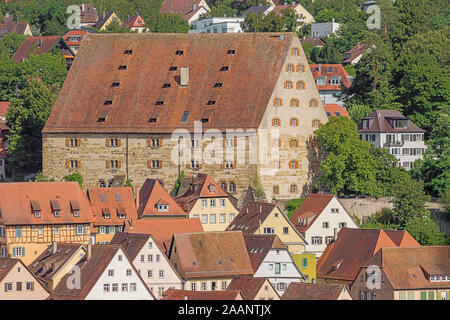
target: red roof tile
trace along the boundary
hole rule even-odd
[[[353,48],[343,53],[344,57],[344,59],[343,63],[346,64],[352,63],[352,62],[366,50],[367,46],[368,45],[362,44],[358,42]]]
[[[12,183],[0,183],[0,193],[2,196],[0,199],[0,210],[2,214],[4,223],[8,225],[47,224],[59,224],[90,223],[94,221],[89,201],[80,186],[78,182],[16,182]],[[50,202],[52,200],[57,200],[61,207],[60,218],[54,216]],[[41,218],[36,218],[32,209],[32,202],[39,204]],[[79,204],[79,217],[74,217],[71,201],[74,200]]]
[[[146,24],[143,18],[139,15],[134,15],[136,16],[128,16],[126,20],[124,21],[123,26],[129,29],[134,28],[140,28],[145,27]]]
[[[309,38],[301,39],[302,46],[304,44],[312,44],[314,46],[320,47],[325,45],[326,43],[326,42],[323,38],[317,37],[312,37],[314,38]]]
[[[197,12],[202,8],[201,4],[202,0],[163,0],[160,11],[162,13],[169,13],[178,14],[184,18],[182,19],[188,20]],[[208,11],[209,8],[204,8]]]
[[[272,212],[276,205],[276,204],[257,201],[249,201],[245,206],[241,208],[239,213],[228,227],[226,230],[233,231],[241,231],[246,234],[252,234],[258,229],[260,225],[268,216]]]
[[[351,82],[348,78],[348,73],[341,64],[310,64],[310,68],[314,78],[316,82],[318,77],[326,77],[326,85],[317,85],[317,90],[333,90],[333,91],[342,89],[342,85],[345,87],[351,87]],[[340,77],[341,81],[339,84],[335,85],[331,83],[332,77]]]
[[[65,42],[60,36],[49,36],[45,37],[27,37],[17,50],[12,57],[16,62],[20,62],[26,59],[30,54],[34,53],[34,48],[36,48],[35,54],[41,54],[50,52],[53,48],[57,47],[61,47],[64,55],[71,56],[75,55]]]
[[[210,291],[194,291],[174,289],[169,289],[164,292],[162,300],[237,300],[242,297],[239,290]]]
[[[254,272],[256,272],[264,260],[268,253],[272,249],[283,249],[287,250],[287,246],[283,243],[277,235],[257,235],[245,234],[244,239],[249,257],[253,268]]]
[[[255,300],[256,296],[260,291],[263,286],[266,285],[272,287],[274,294],[279,295],[271,283],[268,278],[258,277],[250,277],[247,276],[243,277],[235,277],[230,283],[227,288],[227,290],[240,290],[241,293],[244,300]]]
[[[346,285],[328,284],[323,283],[319,284],[303,283],[292,282],[288,287],[282,296],[280,300],[337,300],[344,289]]]
[[[363,133],[393,132],[399,132],[397,133],[406,132],[417,132],[422,133],[426,131],[413,124],[413,122],[396,110],[375,110],[370,114],[366,117],[362,119],[358,126],[358,132]],[[390,119],[407,120],[408,122],[406,128],[395,128],[391,125],[389,121]],[[367,129],[362,129],[362,120],[369,120],[370,127]]]
[[[348,112],[343,106],[336,104],[325,104],[324,107],[328,117],[335,116],[341,116],[346,117],[350,119],[349,113]]]
[[[314,194],[310,193],[291,217],[290,220],[291,222],[299,232],[305,232],[314,222],[317,218],[323,211],[329,203],[335,196],[334,194]],[[305,225],[301,225],[298,223],[298,219],[307,219],[307,223]]]

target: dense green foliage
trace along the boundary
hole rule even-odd
[[[81,174],[77,172],[73,173],[69,175],[66,175],[64,178],[64,180],[69,181],[75,181],[79,183],[81,188],[83,183],[83,178]]]
[[[288,202],[287,201],[286,207],[288,211],[288,218],[290,219],[292,216],[301,205],[305,199],[304,198],[301,198],[297,199],[293,199]]]

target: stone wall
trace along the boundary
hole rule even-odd
[[[374,198],[368,197],[366,198],[339,198],[340,203],[342,204],[345,209],[351,216],[355,216],[359,218],[361,222],[366,221],[367,218],[380,211],[384,208],[388,208],[392,209],[393,207],[392,203],[390,203],[391,197]]]

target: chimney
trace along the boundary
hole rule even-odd
[[[262,205],[260,205],[259,210],[260,215],[262,212]]]
[[[92,248],[91,244],[88,244],[87,247],[86,260],[89,260],[91,257],[91,248]]]
[[[83,14],[85,10],[85,6],[83,3],[81,9],[81,10]]]
[[[188,86],[189,80],[189,67],[181,67],[180,74],[180,85],[183,86]]]
[[[57,250],[57,242],[55,241],[53,241],[52,246],[52,254],[56,254]]]

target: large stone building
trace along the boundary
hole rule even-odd
[[[79,172],[83,175],[85,187],[109,186],[113,181],[130,180],[138,189],[148,177],[164,182],[166,189],[172,190],[182,170],[187,178],[197,173],[207,173],[213,180],[226,182],[229,192],[239,198],[258,175],[268,198],[297,198],[312,191],[321,152],[313,141],[313,131],[328,120],[300,41],[293,33],[243,33],[218,35],[206,34],[87,34],[43,131],[43,174],[60,180],[69,173]]]

